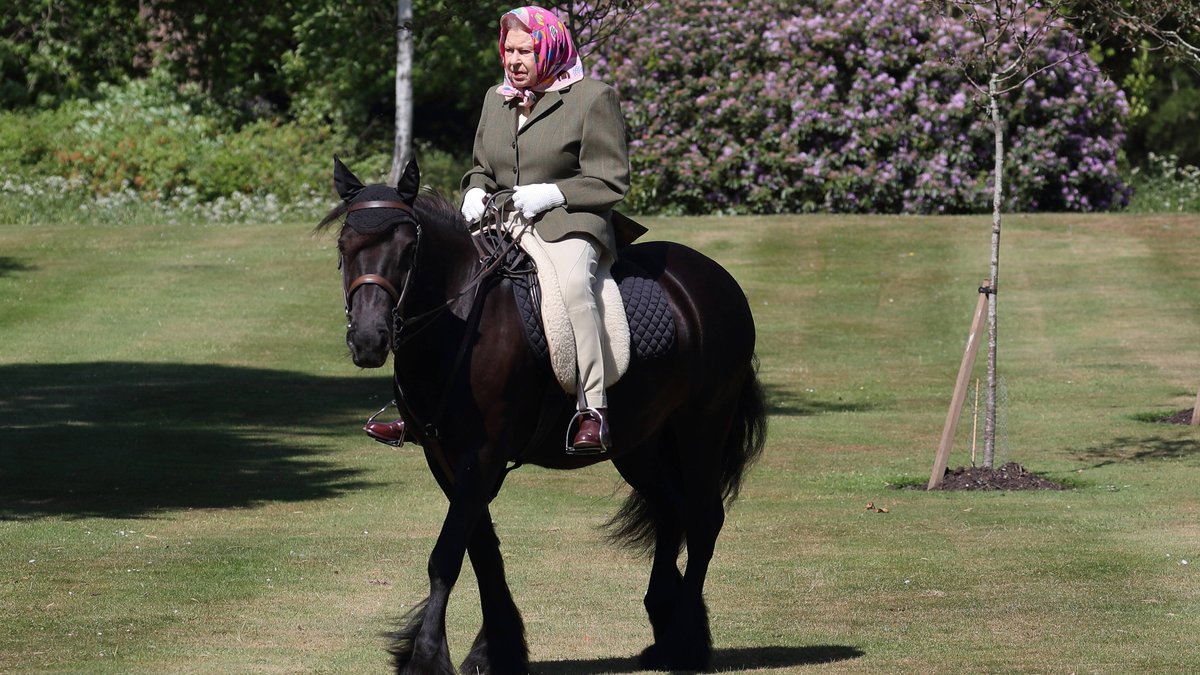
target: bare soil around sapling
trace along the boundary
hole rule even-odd
[[[948,469],[941,483],[937,489],[945,491],[958,490],[1002,491],[1019,490],[1065,490],[1065,486],[1041,477],[1029,471],[1018,463],[1010,462],[998,468],[962,467],[952,470]]]
[[[1187,409],[1158,420],[1158,423],[1163,424],[1188,425],[1192,424],[1193,415],[1195,414],[1194,409]]]

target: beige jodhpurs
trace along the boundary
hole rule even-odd
[[[588,235],[573,234],[554,242],[546,241],[538,235],[535,228],[529,227],[521,236],[535,236],[549,257],[559,283],[559,289],[542,289],[543,293],[559,292],[566,308],[574,336],[580,380],[587,408],[606,408],[605,373],[599,312],[595,298],[596,286],[596,272],[600,257],[599,248]],[[510,229],[520,230],[525,221],[519,217],[508,222]]]

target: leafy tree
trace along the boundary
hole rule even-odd
[[[1097,40],[1113,39],[1124,42],[1127,47],[1162,51],[1168,58],[1184,64],[1200,72],[1200,3],[1196,0],[1089,0],[1071,4],[1068,12],[1074,15],[1086,34]]]
[[[159,65],[168,68],[180,82],[196,82],[214,99],[250,119],[287,111],[290,100],[280,72],[282,55],[290,48],[292,39],[291,25],[293,15],[306,9],[300,0],[274,0],[252,3],[215,3],[204,0],[142,0],[143,12],[149,25],[147,45]]]
[[[1200,136],[1193,132],[1200,124],[1200,0],[1091,0],[1074,4],[1072,21],[1093,44],[1092,51],[1101,65],[1128,94],[1131,106],[1128,123],[1129,137],[1124,149],[1131,163],[1142,165],[1150,153],[1175,156],[1185,164],[1200,165]]]
[[[1026,83],[1087,54],[1083,42],[1068,31],[1065,19],[1069,10],[1065,2],[1037,2],[1022,0],[934,0],[930,3],[942,14],[956,20],[963,20],[981,39],[981,48],[968,52],[954,51],[946,57],[958,67],[985,100],[993,138],[993,188],[989,286],[981,291],[988,293],[988,354],[983,466],[990,469],[993,465],[995,454],[997,391],[997,351],[998,339],[997,302],[1004,188],[1006,136],[1006,119],[1002,111],[1010,95],[1022,89]],[[1037,57],[1047,43],[1054,47],[1050,61]]]
[[[136,4],[119,0],[25,0],[5,2],[0,12],[0,108],[10,109],[32,106],[47,108],[74,97],[94,95],[99,83],[117,81],[123,77],[144,74],[148,65],[142,46],[146,23]]]
[[[413,7],[412,0],[398,0],[396,25],[395,96],[394,128],[395,132],[392,163],[387,182],[392,185],[397,185],[404,170],[412,156],[413,90],[412,81],[413,41],[412,33]]]

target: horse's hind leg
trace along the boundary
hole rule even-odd
[[[522,675],[528,672],[528,648],[525,639],[523,621],[512,597],[505,578],[503,561],[489,513],[485,512],[477,526],[468,547],[468,552],[478,581],[483,615],[483,625],[470,652],[460,667],[460,672],[466,675],[482,674],[499,675]]]
[[[688,555],[686,569],[674,595],[675,602],[661,637],[656,629],[656,644],[643,654],[643,666],[670,670],[704,670],[710,665],[712,642],[707,609],[703,596],[704,586],[717,539],[725,519],[721,490],[721,450],[729,426],[712,423],[720,417],[715,415],[707,418],[711,423],[699,429],[689,419],[673,426],[673,441],[677,444],[683,507],[682,520]]]
[[[655,646],[668,640],[668,631],[682,592],[684,578],[677,565],[683,534],[676,520],[672,518],[669,523],[660,521],[656,537],[656,543],[652,569],[644,603],[653,631]],[[643,659],[653,659],[654,646],[650,646],[643,655]]]
[[[647,594],[647,606],[654,626],[655,644],[645,650],[641,657],[641,665],[646,668],[668,670],[705,670],[709,665],[712,649],[712,642],[707,609],[703,597],[703,589],[716,538],[725,517],[718,498],[706,513],[690,519],[687,538],[688,561],[685,573],[680,578],[678,571],[674,572],[676,578],[672,579],[669,572],[662,575],[657,585],[652,581],[651,592]],[[652,606],[650,599],[657,589],[661,603]],[[670,565],[674,567],[674,554]],[[701,518],[708,522],[698,522]]]
[[[653,560],[647,591],[643,601],[652,627],[655,644],[665,639],[683,584],[683,577],[677,565],[684,537],[680,516],[683,506],[681,486],[667,482],[665,476],[658,474],[654,480],[629,481],[638,494],[629,498],[639,504],[642,519],[652,520],[654,529]]]
[[[684,584],[684,578],[677,565],[684,537],[681,515],[685,507],[685,492],[676,473],[663,470],[668,466],[661,454],[675,449],[666,447],[661,442],[652,447],[641,448],[614,462],[619,471],[635,491],[621,511],[609,524],[616,526],[613,538],[624,542],[632,547],[653,546],[653,561],[644,604],[653,631],[654,643],[641,654],[641,662],[648,667],[654,667],[661,662],[659,654],[668,640],[668,635]],[[650,541],[649,526],[652,526],[653,541]]]

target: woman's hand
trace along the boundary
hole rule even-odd
[[[566,201],[561,191],[556,185],[548,183],[515,186],[512,198],[513,205],[522,212],[527,219],[531,219],[538,214],[555,207],[565,205]]]
[[[481,188],[476,187],[470,189],[464,197],[461,212],[464,217],[470,223],[478,222],[482,217],[485,210],[484,203],[487,193]]]

